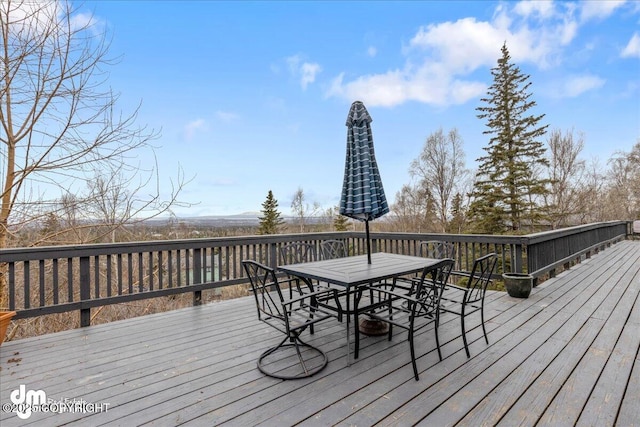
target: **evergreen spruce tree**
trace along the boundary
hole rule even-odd
[[[449,222],[447,232],[455,234],[460,234],[464,231],[465,225],[465,216],[463,202],[463,198],[460,193],[456,193],[452,200],[451,211],[452,217]]]
[[[487,129],[483,133],[490,136],[489,145],[483,148],[488,154],[478,159],[480,165],[477,173],[470,213],[476,231],[488,233],[499,233],[509,230],[518,232],[524,225],[533,225],[541,219],[536,203],[540,196],[546,194],[548,180],[541,178],[535,173],[537,165],[547,165],[548,161],[545,156],[545,146],[537,139],[545,134],[548,125],[541,125],[540,122],[544,115],[530,115],[529,110],[537,104],[531,99],[529,75],[523,74],[518,67],[510,62],[510,56],[505,42],[501,50],[502,54],[496,67],[490,70],[494,80],[488,91],[488,97],[480,99],[486,105],[477,108],[477,117],[486,120]]]
[[[262,205],[262,211],[263,216],[259,217],[259,225],[258,234],[262,235],[271,234],[277,234],[280,228],[284,225],[285,221],[281,218],[281,214],[278,210],[278,203],[270,189],[269,191],[265,201]]]
[[[347,231],[348,229],[349,218],[343,215],[338,214],[334,217],[333,224],[335,231]]]

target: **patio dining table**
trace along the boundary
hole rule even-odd
[[[284,265],[278,267],[279,271],[298,277],[303,280],[313,289],[312,281],[316,280],[346,288],[346,312],[347,356],[347,363],[351,364],[351,345],[349,332],[351,315],[356,313],[355,300],[355,291],[358,286],[379,282],[396,277],[413,274],[421,271],[426,267],[431,266],[441,261],[437,259],[381,252],[371,254],[371,261],[369,265],[367,255],[360,255],[312,262]],[[354,295],[354,306],[351,310],[351,295]],[[355,328],[359,327],[354,315]]]

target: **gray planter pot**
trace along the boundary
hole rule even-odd
[[[517,273],[504,273],[503,278],[505,286],[509,295],[516,298],[527,298],[530,294],[533,287],[533,276],[527,274]]]

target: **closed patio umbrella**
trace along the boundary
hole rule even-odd
[[[339,210],[339,214],[365,222],[368,263],[371,264],[371,254],[369,232],[369,222],[389,212],[389,210],[375,157],[371,125],[372,119],[362,102],[356,100],[351,106],[346,122],[347,130],[347,145],[344,178]]]

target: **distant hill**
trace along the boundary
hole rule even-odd
[[[245,213],[233,215],[218,215],[189,217],[167,218],[154,218],[143,222],[147,225],[152,226],[164,226],[169,224],[172,222],[177,222],[182,224],[203,227],[219,227],[242,226],[257,226],[259,223],[259,213],[253,212]]]
[[[259,222],[260,212],[249,212],[245,213],[232,215],[216,215],[192,217],[164,218],[156,218],[144,221],[145,225],[158,227],[165,226],[172,222],[176,222],[195,227],[231,227],[254,226],[258,226]],[[319,222],[322,218],[305,218],[305,223],[310,224]],[[285,222],[290,223],[295,222],[298,218],[283,216]]]

